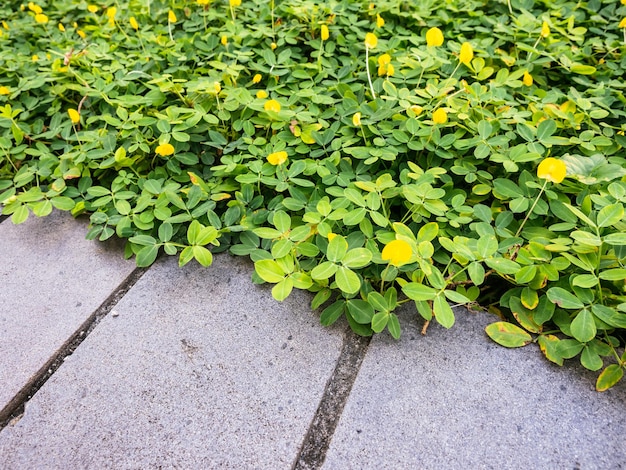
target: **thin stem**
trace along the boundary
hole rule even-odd
[[[373,86],[370,73],[369,64],[369,47],[366,46],[366,69],[368,81],[370,89],[373,99],[376,99],[376,97]]]
[[[526,216],[514,236],[516,238],[519,236],[525,224],[535,208],[548,183],[548,179],[547,181],[546,179],[538,195],[529,211],[527,212]]]
[[[169,36],[172,42],[173,41],[174,41],[172,33],[171,22],[168,21],[168,30]]]

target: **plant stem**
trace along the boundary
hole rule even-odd
[[[547,185],[548,181],[546,179],[538,195],[529,211],[527,212],[526,216],[522,222],[515,235],[513,236],[516,238],[519,236],[525,224],[536,206]]]
[[[376,97],[373,86],[370,73],[369,64],[369,47],[366,46],[366,69],[368,81],[370,89],[373,99],[376,99]]]

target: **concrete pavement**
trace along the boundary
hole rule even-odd
[[[84,241],[85,224],[61,213],[14,227],[8,219],[0,223],[0,410],[0,469],[289,468],[365,469],[432,468],[626,468],[626,423],[621,419],[626,405],[626,388],[623,383],[603,394],[594,392],[595,375],[572,362],[561,369],[545,360],[536,347],[510,351],[491,343],[482,330],[493,318],[457,309],[457,324],[448,332],[434,325],[422,337],[419,322],[409,309],[400,313],[404,336],[397,342],[384,333],[370,340],[355,337],[341,324],[328,329],[319,325],[318,314],[309,310],[310,295],[297,291],[283,303],[274,302],[267,287],[250,283],[251,262],[219,254],[208,270],[193,264],[178,269],[175,258],[163,258],[148,270],[136,270],[132,261],[124,261],[120,244]]]

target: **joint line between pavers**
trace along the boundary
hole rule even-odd
[[[334,433],[369,345],[371,337],[360,337],[348,330],[345,335],[341,352],[334,370],[326,386],[324,393],[299,452],[296,460],[293,466],[293,470],[317,469],[321,467],[324,461]]]
[[[101,321],[126,294],[144,274],[148,268],[135,268],[126,278],[69,338],[65,342],[58,350],[33,376],[29,381],[0,412],[0,431],[12,421],[22,415],[26,404],[58,369],[63,363],[66,357],[70,356],[89,335]]]

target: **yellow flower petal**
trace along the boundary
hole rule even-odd
[[[410,244],[402,240],[393,240],[385,245],[382,251],[381,259],[388,261],[392,265],[398,267],[408,262],[412,256],[412,249]]]
[[[221,41],[220,41],[223,46],[226,46],[228,43],[228,37],[226,35],[222,35],[224,36],[221,36]]]
[[[256,84],[260,82],[262,78],[262,75],[260,74],[255,74],[252,80],[253,83]]]
[[[270,45],[271,49],[274,50],[277,48],[277,44],[274,42],[273,41]]]
[[[87,6],[88,11],[92,13],[96,13],[99,9],[99,7],[91,4]]]
[[[550,157],[543,160],[538,166],[537,171],[537,176],[542,179],[556,183],[561,183],[564,179],[566,175],[567,171],[566,165],[563,161]]]
[[[63,24],[61,23],[59,23],[58,26],[59,31],[64,32],[65,32],[65,28]]]
[[[409,109],[417,116],[418,116],[423,112],[423,108],[421,106],[417,105],[412,105]]]
[[[213,83],[213,90],[216,95],[220,93],[221,91],[221,86],[220,82],[217,82],[217,81]]]
[[[48,17],[44,14],[39,13],[41,14],[35,14],[35,21],[40,24],[45,24],[49,21]]]
[[[361,114],[362,113],[358,112],[353,115],[352,120],[354,126],[361,126]]]
[[[327,236],[328,240],[331,241],[337,236],[337,234],[330,232],[329,232]]]
[[[377,61],[379,66],[381,66],[389,64],[391,61],[391,57],[389,54],[385,53],[378,57]]]
[[[275,152],[268,155],[267,159],[269,163],[275,166],[283,164],[287,159],[288,155],[285,151],[278,151],[280,152]]]
[[[329,30],[327,26],[328,25],[322,25],[321,28],[320,36],[322,41],[325,41],[329,39]]]
[[[438,27],[433,27],[428,30],[426,34],[426,38],[427,46],[436,47],[441,46],[444,41],[444,37],[442,32]]]
[[[525,71],[523,76],[522,81],[525,86],[531,86],[533,83],[533,79],[532,75]]]
[[[626,28],[626,17],[624,17],[620,22],[618,26],[620,28]]]
[[[78,124],[80,121],[80,113],[75,109],[70,108],[69,110],[68,108],[68,114],[72,123],[74,124]]]
[[[470,65],[471,61],[474,57],[473,48],[469,42],[464,42],[461,46],[460,52],[459,55],[459,61],[464,64],[466,65]]]
[[[383,18],[378,14],[376,16],[376,24],[378,28],[382,28],[384,26],[385,22]]]
[[[446,123],[448,119],[447,117],[447,113],[444,109],[440,108],[436,110],[435,110],[432,115],[432,119],[435,124],[442,124]]]
[[[203,6],[205,6],[209,4],[210,2],[210,0],[197,0],[197,4]]]
[[[111,20],[115,18],[117,12],[117,8],[114,6],[110,7],[108,7],[106,11],[106,16]]]
[[[175,12],[171,10],[169,10],[168,15],[168,20],[170,23],[174,23],[177,22],[177,18]]]
[[[365,44],[368,49],[372,49],[376,47],[377,45],[378,40],[376,36],[372,33],[367,33],[365,37]]]
[[[80,30],[76,30],[76,33],[83,39],[87,38],[86,37],[86,33],[84,31]]]
[[[549,36],[550,34],[550,29],[549,25],[545,20],[542,24],[541,33],[540,32],[541,37],[545,38]]]
[[[131,16],[129,19],[129,23],[133,29],[138,30],[139,26],[139,25],[135,17]]]
[[[393,65],[392,64],[388,64],[387,66],[386,75],[389,77],[393,76],[395,72],[395,69]]]
[[[33,11],[36,15],[44,13],[41,7],[37,5],[32,2],[29,2],[28,7],[31,11]]]
[[[271,99],[273,100],[268,100],[264,105],[264,110],[267,111],[280,112],[281,108],[281,106],[279,102],[275,100]]]
[[[9,95],[11,93],[8,87],[4,86],[0,86],[0,95]]]
[[[167,143],[165,143],[156,147],[155,152],[157,155],[164,156],[168,156],[173,154],[174,152],[174,148],[171,144]]]
[[[229,5],[232,7],[236,7],[241,5],[241,0],[229,0]]]
[[[256,97],[259,99],[264,99],[268,97],[268,93],[264,90],[260,90],[256,93]]]

